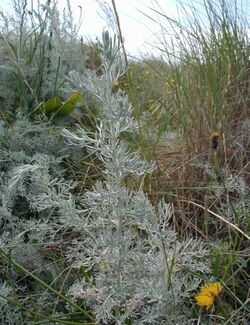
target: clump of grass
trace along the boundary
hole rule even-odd
[[[83,39],[79,38],[78,33],[81,23],[81,9],[79,9],[79,18],[74,19],[69,0],[63,12],[59,11],[57,2],[48,0],[42,4],[23,0],[14,0],[11,13],[0,12],[0,50],[1,56],[0,79],[0,86],[2,91],[3,103],[1,106],[1,116],[8,122],[15,118],[17,112],[27,114],[42,101],[45,101],[54,96],[60,96],[66,99],[67,95],[61,90],[67,73],[74,68],[80,71],[86,66],[93,69],[98,67],[100,62],[97,44],[90,43],[84,43]]]
[[[180,3],[180,18],[174,19],[158,9],[152,9],[152,16],[156,14],[161,22],[161,29],[164,33],[161,51],[164,58],[165,68],[163,64],[159,68],[148,61],[141,62],[142,69],[147,62],[151,67],[150,72],[155,71],[154,77],[143,80],[145,86],[138,90],[140,98],[153,98],[152,106],[157,105],[161,115],[160,120],[154,119],[151,131],[154,139],[156,122],[158,132],[166,119],[168,126],[162,129],[156,141],[147,150],[156,158],[158,170],[151,180],[151,194],[155,201],[163,196],[175,204],[175,215],[173,222],[181,237],[190,232],[220,246],[220,241],[228,241],[228,257],[225,273],[219,274],[228,285],[235,281],[234,302],[239,308],[246,302],[249,283],[246,277],[249,259],[240,255],[243,250],[247,256],[246,248],[249,240],[249,177],[250,173],[249,158],[249,120],[250,116],[249,105],[249,52],[248,25],[245,14],[238,2],[223,1],[219,3],[211,0],[200,3],[200,7]],[[156,77],[160,88],[164,86],[162,93],[166,101],[154,97],[155,91],[149,92],[150,87],[154,90]],[[219,263],[220,247],[213,251],[214,268],[221,269],[223,263]],[[172,41],[168,41],[167,32],[171,29]],[[145,112],[150,111],[150,105],[144,104]],[[147,126],[147,134],[150,134],[150,122]]]
[[[159,133],[156,142],[158,146],[154,152],[161,168],[160,173],[166,183],[166,190],[174,187],[181,190],[177,192],[185,197],[185,190],[191,194],[215,198],[213,191],[216,187],[221,188],[222,192],[218,190],[216,194],[221,193],[225,190],[230,197],[237,199],[239,194],[246,197],[248,191],[249,175],[248,157],[249,153],[249,143],[248,139],[249,131],[249,81],[248,77],[249,63],[249,43],[247,31],[248,26],[243,14],[237,6],[225,1],[218,3],[211,1],[205,1],[200,12],[191,6],[182,5],[182,20],[175,20],[171,19],[163,13],[152,10],[161,17],[163,31],[168,30],[163,24],[164,19],[171,29],[174,41],[167,43],[163,43],[162,53],[165,61],[158,65],[156,60],[146,60],[141,63],[131,65],[131,73],[133,85],[138,94],[136,106],[139,110],[141,119],[150,112],[150,123],[142,122],[146,127],[146,132],[150,134],[150,124],[152,128],[152,139],[155,139],[155,128]],[[217,199],[222,205],[223,197]],[[145,66],[149,68],[146,76],[145,72]],[[199,199],[199,203],[204,203],[204,199]],[[188,190],[193,188],[195,192]]]

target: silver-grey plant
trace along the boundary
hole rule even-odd
[[[172,214],[171,205],[161,200],[157,206],[153,206],[146,194],[141,191],[131,191],[124,186],[124,179],[153,172],[154,164],[143,160],[139,152],[133,152],[123,138],[125,132],[136,133],[138,125],[133,117],[133,109],[124,91],[113,92],[113,84],[127,71],[120,50],[120,44],[116,37],[111,38],[107,30],[103,34],[102,53],[102,75],[98,76],[95,72],[87,70],[83,75],[73,70],[68,77],[68,90],[86,92],[97,99],[100,109],[100,118],[95,132],[90,133],[79,126],[75,131],[63,129],[63,133],[69,144],[86,148],[92,155],[96,155],[103,164],[104,180],[97,182],[92,190],[85,193],[81,201],[82,210],[77,217],[62,220],[81,234],[68,249],[68,259],[75,268],[84,268],[86,275],[73,284],[69,291],[73,299],[83,301],[93,312],[98,322],[105,324],[125,324],[129,319],[132,324],[176,324],[187,319],[188,309],[192,303],[192,295],[200,283],[199,274],[209,272],[208,251],[204,244],[193,238],[180,241],[170,225]]]

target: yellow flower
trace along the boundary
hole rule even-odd
[[[175,86],[176,82],[174,79],[171,79],[167,80],[167,85],[171,88],[173,88]]]
[[[198,305],[202,308],[206,308],[206,311],[209,311],[212,307],[213,306],[215,301],[218,297],[222,289],[222,285],[218,282],[214,283],[210,283],[206,284],[202,287],[200,292],[199,294],[195,296],[195,301],[196,299]]]

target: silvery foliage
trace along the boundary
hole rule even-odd
[[[200,168],[210,177],[210,189],[213,194],[212,200],[218,200],[222,203],[221,207],[223,215],[227,218],[227,220],[233,223],[233,224],[240,225],[241,229],[246,229],[248,221],[248,216],[250,212],[250,202],[249,195],[250,189],[245,178],[238,174],[232,174],[231,171],[221,167],[221,172],[224,178],[222,183],[220,179],[218,181],[218,176],[212,164],[207,162],[194,161],[193,166]],[[215,219],[214,218],[213,223],[217,228],[221,228],[221,220]],[[225,203],[225,197],[228,197],[230,200],[227,199]]]
[[[10,125],[0,124],[0,254],[1,265],[0,274],[0,323],[13,325],[27,323],[23,319],[19,308],[11,304],[18,298],[19,302],[32,307],[35,301],[29,297],[36,296],[36,310],[46,314],[54,302],[54,297],[50,295],[45,299],[45,293],[35,281],[32,282],[32,289],[27,283],[14,266],[10,263],[6,262],[2,255],[11,256],[12,260],[20,264],[43,280],[48,283],[60,278],[58,274],[65,269],[65,265],[51,262],[48,258],[50,246],[62,241],[65,237],[61,219],[65,218],[74,221],[81,212],[76,203],[76,199],[72,192],[75,191],[76,183],[71,180],[65,179],[63,160],[66,154],[64,141],[60,140],[61,137],[58,128],[45,121],[32,122],[19,115],[17,120]],[[63,283],[67,289],[67,280]],[[54,315],[58,312],[55,307]]]
[[[59,132],[48,123],[40,121],[36,122],[30,122],[19,115],[19,119],[10,126],[4,125],[0,125],[0,152],[1,156],[0,165],[0,199],[1,203],[0,208],[0,250],[7,254],[11,251],[14,260],[28,268],[34,267],[42,271],[44,267],[42,259],[36,257],[40,255],[39,250],[53,243],[55,239],[58,240],[57,234],[61,229],[60,224],[58,222],[58,217],[63,216],[68,218],[79,213],[75,203],[75,198],[72,192],[76,188],[76,183],[63,177],[64,173],[62,166],[62,160],[65,153],[63,150],[64,144],[59,137],[54,135]],[[36,263],[29,263],[34,259]]]
[[[4,281],[0,280],[0,323],[2,324],[9,325],[18,324],[22,324],[22,318],[21,320],[20,315],[18,312],[18,308],[17,308],[13,305],[9,304],[9,300],[13,299],[14,297],[13,288]]]
[[[97,182],[91,191],[86,192],[82,199],[83,213],[78,215],[75,226],[71,221],[64,218],[64,222],[71,223],[71,227],[81,234],[68,249],[68,259],[75,268],[84,268],[87,276],[73,284],[69,292],[73,299],[83,301],[92,309],[97,320],[105,324],[125,324],[126,319],[131,319],[133,324],[177,324],[177,320],[182,320],[188,312],[186,308],[194,291],[199,286],[199,280],[192,275],[196,273],[205,273],[210,270],[206,258],[208,251],[202,243],[194,239],[179,241],[175,232],[171,229],[169,222],[172,216],[171,205],[161,201],[157,206],[153,206],[147,196],[141,191],[135,192],[124,187],[124,177],[131,177],[153,172],[154,164],[142,160],[139,153],[131,151],[127,143],[122,140],[122,133],[127,132],[136,132],[137,124],[133,117],[131,104],[124,92],[120,91],[116,93],[112,92],[113,85],[126,71],[117,39],[109,36],[108,32],[104,32],[103,37],[102,54],[103,74],[99,77],[92,71],[87,71],[83,74],[73,71],[69,74],[68,83],[70,90],[88,92],[99,101],[101,109],[99,122],[95,133],[90,134],[79,126],[76,131],[63,129],[63,133],[70,145],[84,147],[92,154],[96,155],[103,162],[105,180]]]
[[[16,82],[15,77],[22,71],[23,76],[37,92],[38,100],[49,98],[54,95],[54,90],[57,82],[61,82],[70,69],[75,68],[80,69],[85,63],[88,57],[85,53],[78,55],[82,48],[77,35],[81,24],[81,7],[77,6],[78,12],[77,20],[73,15],[72,9],[68,0],[61,14],[58,1],[42,1],[12,0],[12,11],[8,13],[0,10],[0,31],[1,35],[0,54],[0,90],[2,90],[3,98],[7,105],[14,106],[16,97]],[[15,55],[11,55],[11,50],[10,45],[15,48]],[[40,80],[40,88],[36,90],[38,79]],[[32,82],[36,79],[36,83]]]

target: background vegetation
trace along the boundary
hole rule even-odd
[[[2,324],[180,324],[248,324],[250,317],[249,295],[250,183],[250,69],[249,22],[236,1],[204,1],[202,13],[193,7],[181,5],[183,18],[179,21],[171,19],[165,13],[153,11],[166,23],[161,26],[164,33],[170,30],[174,41],[170,43],[162,38],[161,58],[144,58],[129,61],[122,45],[122,31],[113,1],[110,10],[117,22],[116,38],[104,32],[102,42],[85,44],[78,34],[79,25],[74,23],[70,5],[60,14],[56,2],[50,0],[30,10],[27,0],[15,0],[13,17],[1,11],[0,36],[0,149],[1,153],[0,166],[0,264],[0,320]],[[210,312],[201,311],[193,299],[202,283],[217,281],[223,285],[223,292]]]

